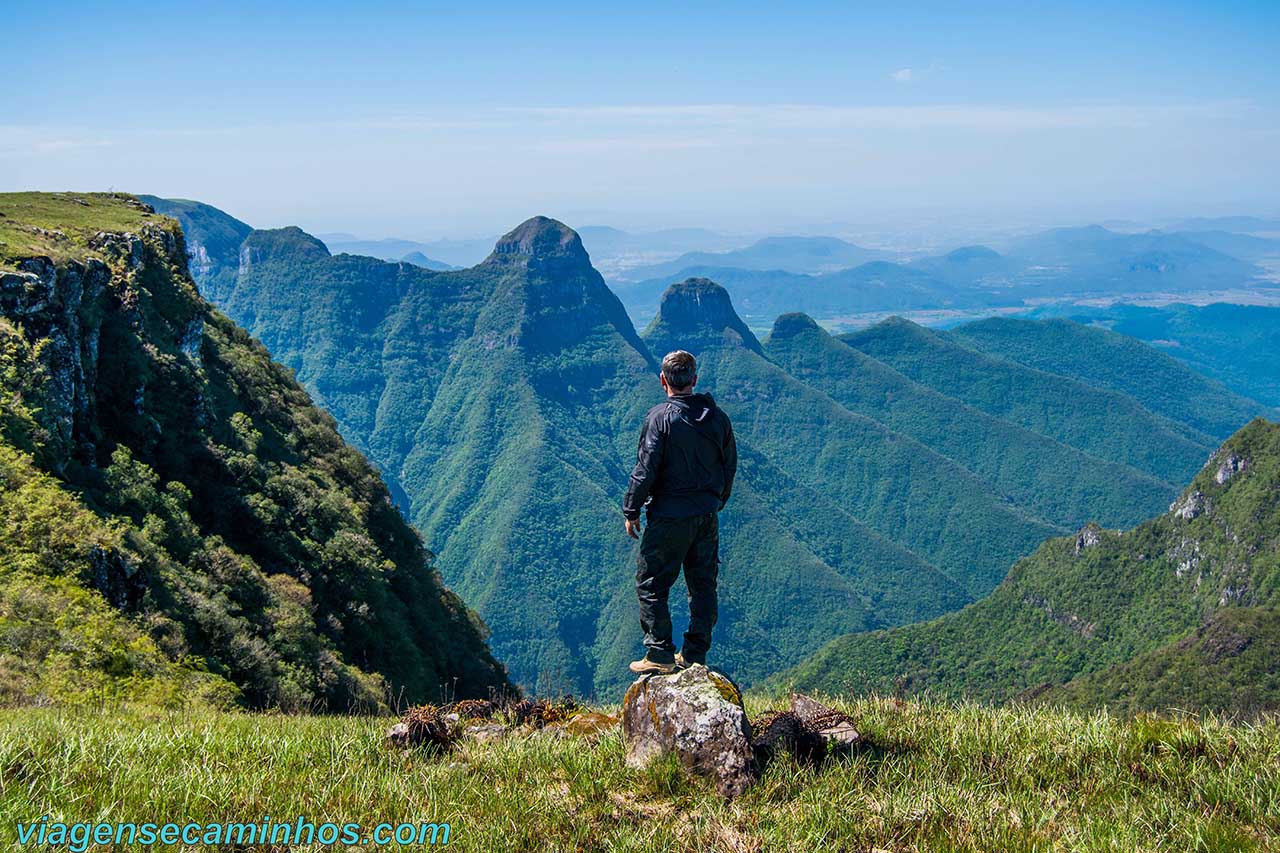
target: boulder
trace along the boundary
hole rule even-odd
[[[688,772],[714,780],[717,792],[730,799],[741,794],[756,780],[749,726],[739,689],[729,678],[702,665],[694,665],[673,674],[641,676],[627,691],[623,702],[622,722],[627,766],[640,769],[666,754],[675,754]]]

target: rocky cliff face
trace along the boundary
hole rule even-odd
[[[29,338],[42,342],[37,355],[47,377],[41,393],[42,422],[49,431],[51,456],[60,460],[60,472],[71,461],[92,467],[98,462],[98,414],[101,341],[104,324],[119,324],[148,336],[149,343],[159,350],[184,355],[190,369],[198,369],[204,316],[190,283],[182,282],[184,300],[165,300],[168,304],[144,313],[143,299],[153,303],[157,297],[142,281],[160,269],[166,277],[186,265],[181,233],[157,223],[145,226],[139,234],[98,233],[89,243],[96,256],[57,264],[43,256],[20,261],[15,272],[0,272],[0,314],[20,324]],[[111,396],[132,400],[136,413],[143,413],[147,391],[145,374],[123,375],[129,384],[111,388]]]
[[[691,278],[682,282],[671,285],[663,295],[658,315],[645,336],[649,340],[662,342],[657,349],[683,342],[683,346],[708,346],[720,343],[729,343],[763,354],[758,340],[736,313],[726,290],[718,284],[706,278]]]
[[[14,342],[31,367],[19,388],[6,351],[0,354],[1,404],[18,406],[37,434],[14,446],[33,446],[38,464],[58,477],[95,511],[128,532],[118,550],[96,556],[79,578],[146,626],[174,659],[196,658],[241,688],[246,705],[343,710],[378,707],[388,689],[424,699],[437,698],[447,684],[451,694],[479,696],[508,687],[504,671],[488,653],[479,621],[440,581],[429,554],[394,506],[375,470],[339,438],[331,418],[313,407],[305,391],[255,342],[201,298],[188,274],[185,246],[176,221],[156,216],[129,197],[0,197],[4,227],[25,234],[22,218],[36,207],[45,221],[64,219],[58,260],[35,253],[7,259],[11,269],[0,273],[0,343]],[[93,230],[94,215],[129,227]],[[11,440],[4,419],[0,418],[0,443]],[[328,253],[306,240],[304,250]]]

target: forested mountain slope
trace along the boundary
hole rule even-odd
[[[472,269],[441,272],[350,255],[331,256],[322,243],[297,229],[251,232],[240,246],[236,281],[221,303],[287,365],[336,418],[345,436],[375,459],[400,501],[439,556],[443,574],[491,625],[493,646],[519,683],[544,691],[608,692],[626,681],[625,663],[640,651],[634,620],[634,545],[623,536],[617,508],[634,458],[636,436],[644,410],[660,400],[656,359],[676,345],[703,353],[703,387],[714,392],[737,422],[743,473],[722,521],[723,589],[715,656],[748,684],[808,655],[833,636],[932,618],[991,590],[1014,562],[1044,539],[1090,521],[1127,525],[1160,509],[1212,448],[1125,395],[988,356],[931,332],[905,336],[896,354],[947,374],[956,363],[979,376],[992,364],[1006,387],[949,391],[833,339],[815,338],[795,353],[761,346],[715,284],[682,285],[669,294],[662,320],[641,339],[593,266],[577,235],[563,224],[538,216],[499,240],[492,255]],[[806,360],[833,347],[843,360],[812,371]]]
[[[69,681],[129,687],[136,673],[154,678],[172,663],[234,685],[247,706],[343,710],[379,707],[392,695],[415,702],[448,694],[482,696],[509,683],[484,644],[484,629],[456,596],[444,588],[418,535],[404,522],[376,471],[339,437],[332,418],[313,406],[302,388],[254,340],[196,294],[178,224],[125,195],[21,193],[0,195],[0,445],[5,471],[0,486],[8,510],[0,542],[3,590],[0,668],[19,675],[12,702],[57,699]],[[66,622],[57,613],[65,606],[92,621]]]
[[[1056,524],[1074,528],[1096,519],[1113,526],[1137,523],[1168,504],[1177,490],[1170,484],[1128,466],[1108,462],[988,413],[915,382],[886,364],[872,358],[828,334],[805,314],[789,314],[778,317],[764,351],[791,375],[824,392],[851,411],[870,417],[957,461],[997,490]]]
[[[707,279],[692,279],[669,288],[657,319],[644,335],[655,351],[686,348],[700,359],[701,388],[715,394],[733,419],[737,432],[792,476],[839,496],[851,513],[882,534],[905,544],[977,596],[995,584],[1006,565],[1057,527],[996,497],[973,475],[953,461],[871,419],[851,411],[795,379],[766,358],[760,344],[734,312],[727,291]]]
[[[928,329],[901,318],[891,318],[871,327],[839,337],[848,345],[888,365],[915,381],[985,412],[1106,460],[1126,465],[1173,483],[1188,481],[1214,447],[1208,436],[1153,413],[1127,394],[1095,387],[1071,377],[1038,370],[975,350],[944,331]]]
[[[1027,320],[1012,318],[993,318],[959,326],[950,333],[975,349],[1034,368],[1080,380],[1095,387],[1112,389],[1133,397],[1149,410],[1220,442],[1252,417],[1277,414],[1254,401],[1240,396],[1217,381],[1203,376],[1179,361],[1134,338],[1107,330],[1064,320]]]
[[[1073,536],[1047,541],[1035,554],[1017,563],[1002,586],[982,601],[932,622],[839,639],[780,679],[806,689],[921,692],[999,700],[1022,696],[1089,705],[1110,701],[1130,710],[1181,708],[1253,712],[1280,708],[1280,674],[1274,666],[1277,607],[1280,603],[1280,425],[1259,419],[1245,426],[1219,449],[1167,513],[1123,533],[1087,526]]]
[[[397,485],[417,525],[439,553],[447,578],[491,623],[493,645],[521,682],[548,691],[605,689],[625,680],[625,661],[635,653],[631,542],[622,535],[617,507],[634,454],[635,435],[645,410],[660,399],[655,362],[569,228],[538,217],[501,239],[489,259],[470,270],[438,273],[351,256],[333,257],[299,231],[253,232],[243,245],[239,283],[224,303],[309,382],[358,445],[366,447]],[[955,583],[894,542],[867,530],[856,553],[824,534],[817,519],[845,515],[840,502],[788,479],[761,457],[754,467],[745,462],[741,489],[725,519],[725,563],[740,567],[739,604],[725,607],[717,654],[747,680],[769,674],[839,632],[925,618],[958,606],[968,597]]]
[[[1034,317],[1059,316],[1086,324],[1095,324],[1146,342],[1203,374],[1218,380],[1236,392],[1271,406],[1280,405],[1280,307],[1216,303],[1203,306],[1178,304],[1155,307],[1120,304],[1097,308],[1071,305],[1046,307],[1029,313]]]

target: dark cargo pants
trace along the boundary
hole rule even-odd
[[[690,617],[688,629],[684,635],[683,655],[689,662],[704,662],[711,643],[712,630],[717,619],[718,531],[717,513],[684,518],[650,518],[642,537],[637,565],[636,583],[644,642],[650,659],[669,663],[674,657],[673,629],[668,602],[669,592],[683,565],[688,593]]]

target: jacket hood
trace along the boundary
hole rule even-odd
[[[713,397],[708,393],[695,393],[691,394],[668,397],[667,402],[684,409],[692,421],[700,422],[711,416],[716,411],[717,407]]]

